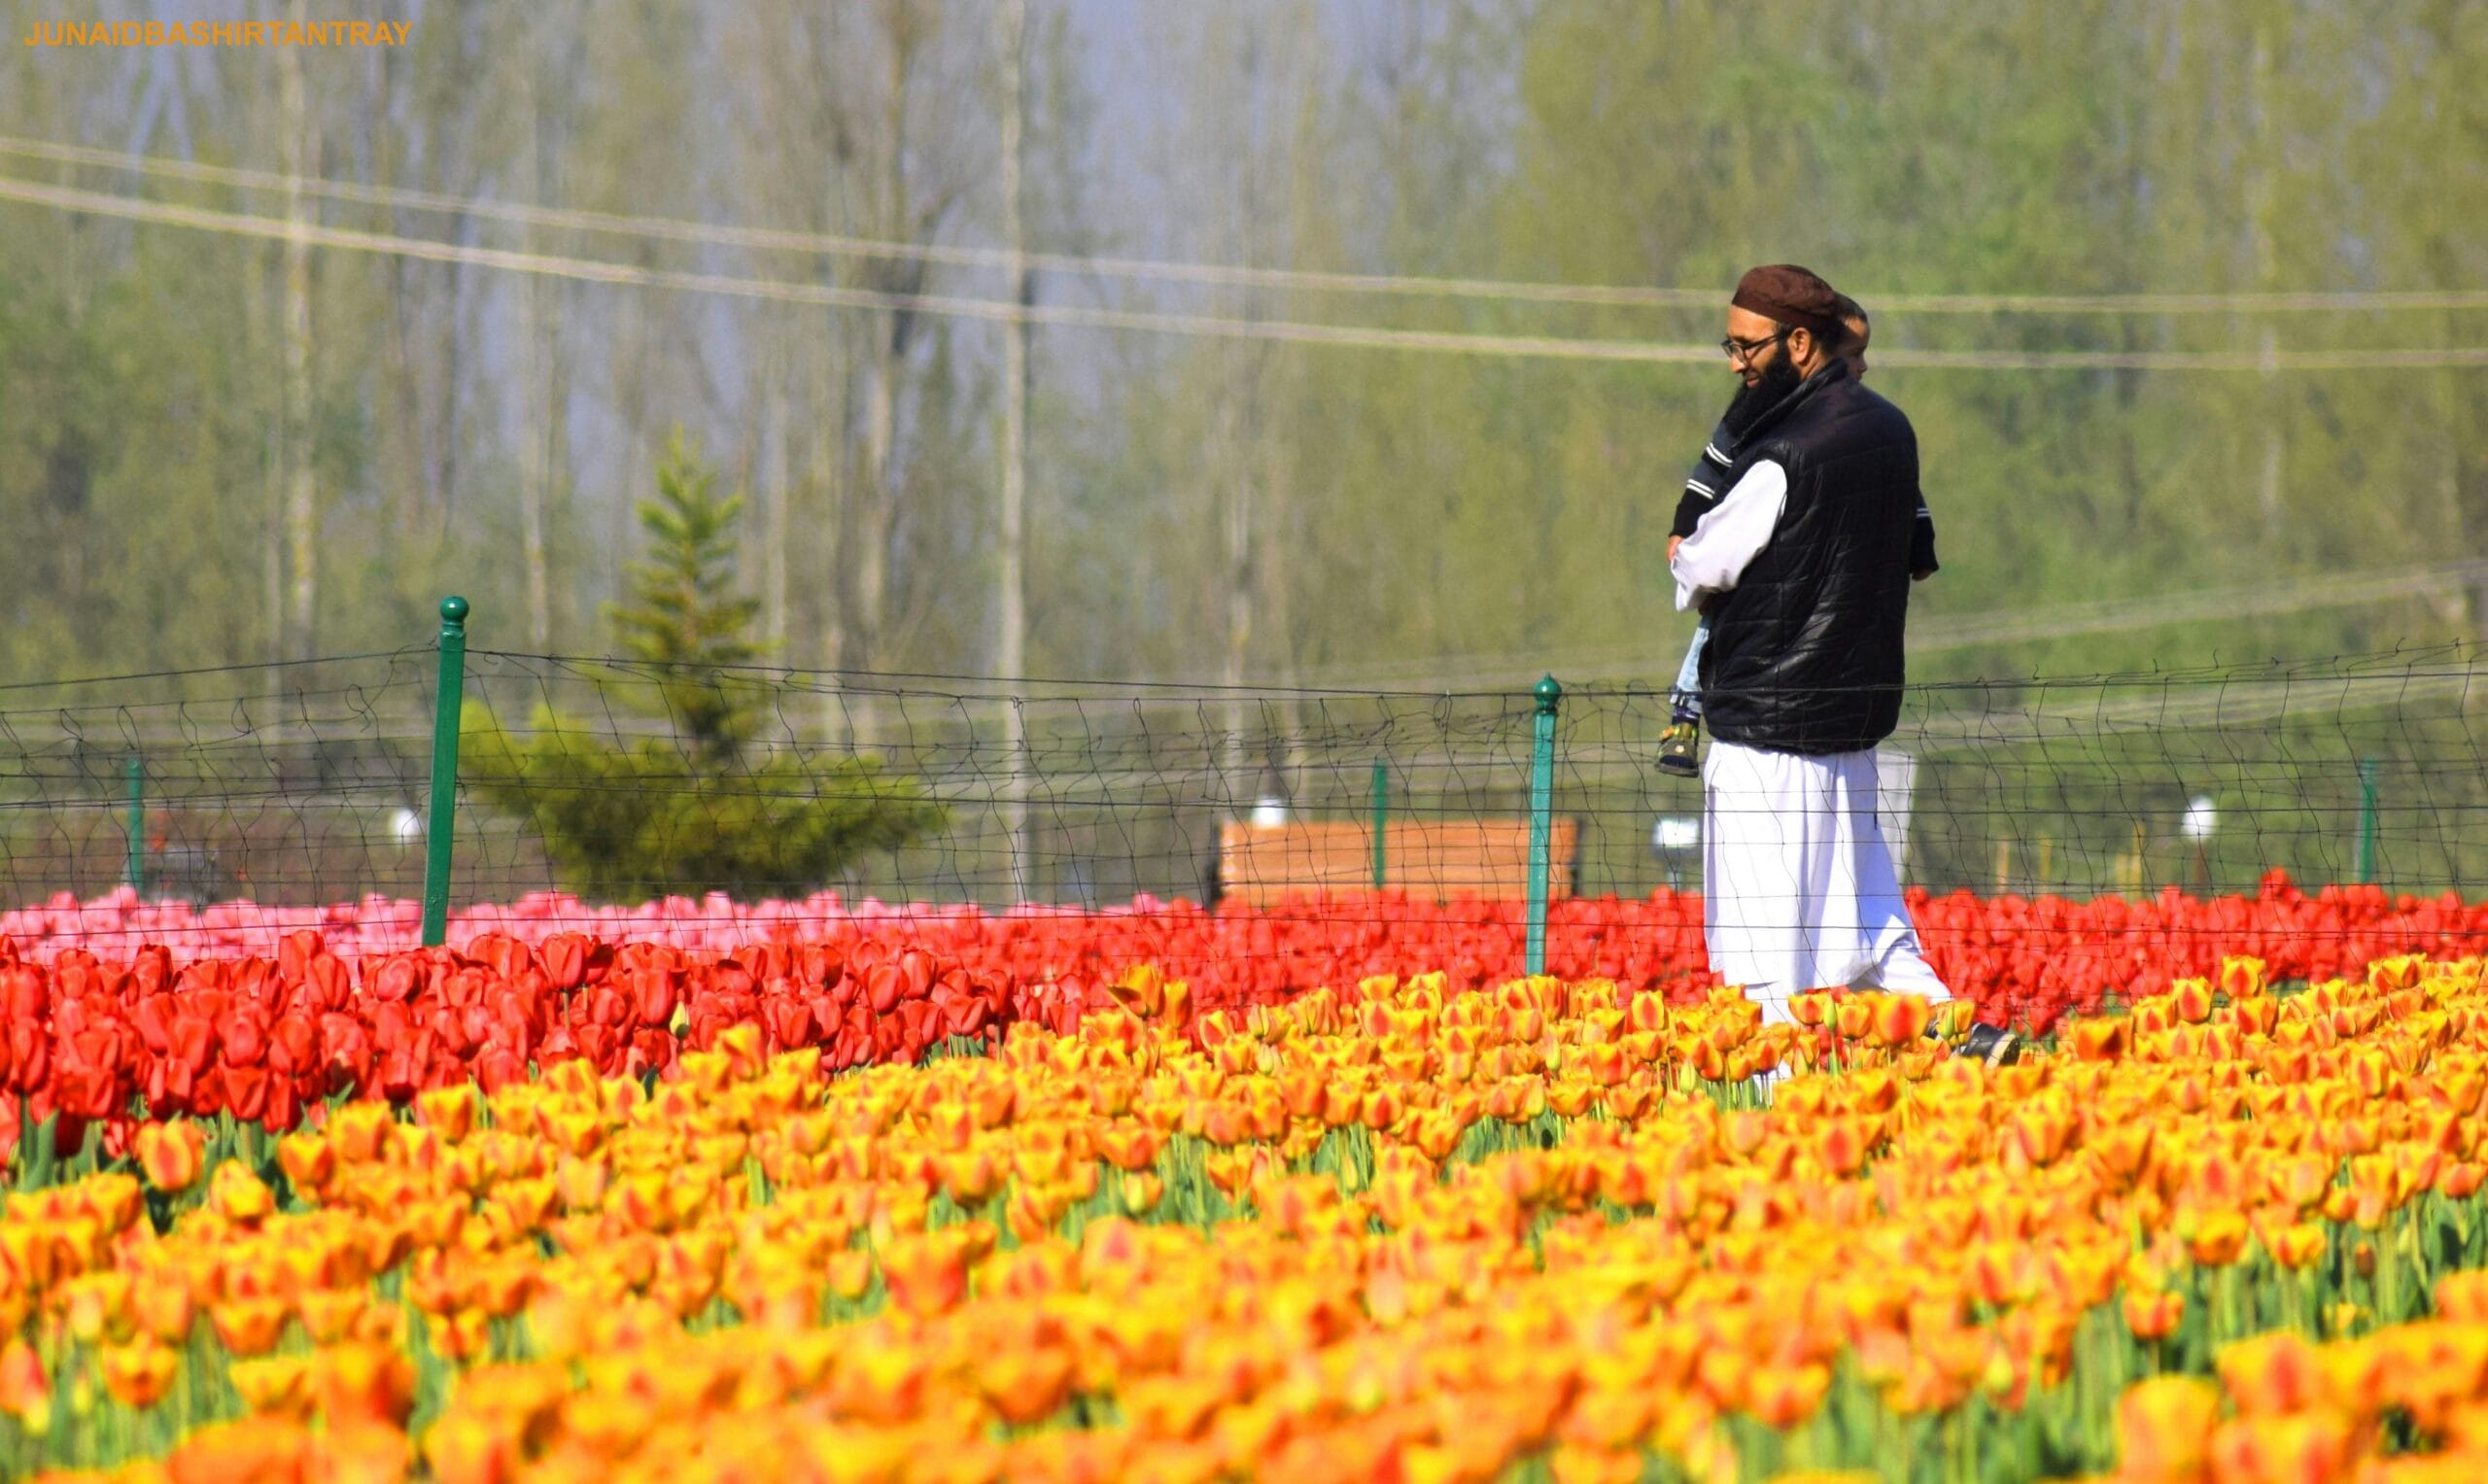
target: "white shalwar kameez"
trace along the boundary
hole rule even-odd
[[[1712,970],[1763,1007],[1765,1021],[1789,1020],[1788,999],[1811,989],[1841,986],[1911,993],[1940,1004],[1952,998],[1920,952],[1877,815],[1878,770],[1872,748],[1818,756],[1777,751],[1713,741],[1704,766],[1703,851],[1706,946]],[[1758,460],[1679,546],[1672,563],[1678,610],[1693,608],[1711,594],[1729,591],[1772,535],[1784,502],[1788,480],[1780,464]]]

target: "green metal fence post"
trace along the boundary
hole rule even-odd
[[[1550,673],[1535,686],[1536,706],[1531,788],[1526,954],[1526,972],[1533,977],[1543,973],[1551,846],[1553,761],[1555,727],[1562,688]]]
[[[1377,758],[1372,765],[1371,786],[1372,841],[1371,861],[1372,887],[1378,892],[1385,888],[1387,866],[1386,835],[1388,816],[1388,769],[1385,760]]]
[[[2360,817],[2357,849],[2357,878],[2361,883],[2371,883],[2374,880],[2376,854],[2378,764],[2374,758],[2361,758],[2357,764],[2361,790]]]
[[[455,797],[463,695],[466,623],[470,606],[463,597],[450,596],[440,604],[441,626],[438,638],[438,681],[430,793],[426,824],[426,873],[421,941],[427,948],[445,944],[454,830]]]
[[[132,891],[144,898],[144,815],[142,760],[133,753],[126,762],[127,815],[126,834],[125,880]]]

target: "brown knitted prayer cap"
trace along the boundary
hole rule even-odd
[[[1805,328],[1828,345],[1837,346],[1847,333],[1840,320],[1840,296],[1825,280],[1805,267],[1789,264],[1757,265],[1743,276],[1732,298],[1732,305],[1765,316],[1781,325]]]

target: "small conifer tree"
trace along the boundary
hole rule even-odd
[[[744,500],[715,494],[715,477],[677,429],[657,469],[657,495],[638,507],[646,554],[629,566],[627,598],[606,611],[620,652],[638,664],[604,687],[615,707],[665,719],[671,737],[608,738],[541,707],[527,734],[514,734],[487,712],[470,712],[461,778],[484,803],[526,819],[538,834],[563,887],[598,900],[721,891],[743,898],[798,895],[824,884],[863,852],[895,848],[943,828],[947,812],[912,779],[885,775],[877,759],[760,743],[776,680],[747,669],[768,651],[749,637],[759,606],[736,581],[734,529]]]

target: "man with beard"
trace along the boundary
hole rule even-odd
[[[1883,988],[1945,1004],[1952,997],[1922,957],[1876,815],[1878,788],[1874,747],[1897,727],[1904,674],[1903,647],[1918,479],[1915,431],[1899,409],[1862,386],[1841,356],[1840,296],[1812,271],[1783,263],[1749,270],[1733,295],[1723,346],[1745,387],[1732,411],[1741,425],[1721,499],[1673,555],[1678,608],[1702,607],[1711,625],[1699,664],[1699,688],[1715,742],[1704,767],[1705,938],[1712,970],[1761,1004],[1766,1021],[1788,1021],[1791,996],[1819,987]],[[1996,1026],[1976,1025],[1958,1050],[1997,1064],[2015,1056],[2015,1037]]]
[[[1725,488],[1736,449],[1753,419],[1775,397],[1768,388],[1741,383],[1729,408],[1697,458],[1678,501],[1667,550],[1671,562],[1682,540],[1691,535]],[[1658,764],[1662,772],[1684,777],[1698,777],[1698,742],[1701,719],[1698,673],[1699,656],[1710,633],[1707,615],[1697,627],[1671,693],[1672,721],[1662,734]],[[1865,376],[1872,327],[1867,311],[1843,293],[1835,295],[1844,335],[1838,353],[1856,378]],[[1913,581],[1923,580],[1940,569],[1935,557],[1933,520],[1920,495],[1909,562]]]

